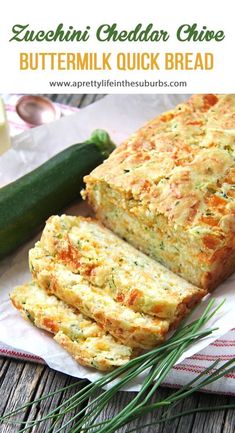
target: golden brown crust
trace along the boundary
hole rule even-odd
[[[34,249],[30,250],[30,266],[33,276],[36,280],[38,285],[47,291],[47,293],[53,294],[63,301],[79,310],[85,315],[93,319],[105,330],[115,337],[119,341],[131,347],[144,348],[149,348],[161,343],[165,337],[169,327],[169,321],[155,318],[135,312],[113,300],[111,297],[104,293],[97,287],[89,285],[81,276],[72,272],[62,264],[60,264],[41,247],[40,243],[37,243]]]
[[[220,257],[218,257],[211,272],[205,273],[202,278],[203,278],[201,284],[202,286],[207,288],[208,291],[211,291],[221,283],[233,273],[235,269],[235,251],[227,249],[226,249]]]
[[[71,271],[82,276],[91,284],[100,288],[104,294],[110,296],[116,301],[136,311],[172,321],[178,316],[184,304],[186,312],[192,299],[200,299],[205,295],[205,291],[190,284],[161,265],[140,252],[121,239],[95,220],[62,215],[50,217],[44,229],[41,240],[41,244],[54,258],[58,263],[62,263]]]
[[[31,322],[36,326],[53,334],[55,340],[77,360],[80,364],[90,367],[94,367],[100,370],[105,371],[124,364],[129,361],[132,354],[131,348],[123,345],[114,340],[112,336],[108,334],[97,324],[53,296],[48,295],[44,290],[34,283],[31,283],[15,288],[10,297],[13,305],[18,309],[23,317]]]
[[[167,233],[169,239],[164,241],[165,251],[159,249],[161,233],[156,238],[156,246],[150,250],[143,242],[143,233],[136,233],[136,239],[131,237],[127,227],[116,231],[145,252],[159,260],[175,272],[197,285],[206,289],[213,288],[224,278],[235,269],[232,259],[235,249],[235,95],[194,95],[189,101],[154,119],[127,140],[100,166],[85,178],[86,192],[82,194],[87,197],[97,215],[103,214],[103,223],[107,217],[109,227],[115,228],[114,209],[121,209],[131,216],[129,221],[140,220],[143,230],[149,229],[153,234],[162,231],[163,235]],[[185,257],[190,256],[197,269],[197,275],[190,278],[189,264],[182,256],[181,249],[185,249]],[[106,207],[106,200],[113,209],[113,216],[109,210],[108,218],[102,208]],[[178,250],[171,254],[172,240]],[[172,231],[178,234],[179,241],[173,239]],[[226,272],[220,264],[228,262]],[[181,239],[181,231],[188,233],[185,238]]]

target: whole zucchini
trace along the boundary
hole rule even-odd
[[[88,141],[80,144],[76,144],[59,153],[33,171],[4,187],[0,189],[0,258],[2,258],[14,250],[34,234],[51,214],[58,212],[74,200],[79,197],[79,191],[83,185],[83,177],[103,161],[115,147],[106,132],[101,130],[96,130]]]

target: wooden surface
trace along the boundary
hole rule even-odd
[[[75,382],[75,379],[54,371],[43,365],[26,362],[7,359],[2,357],[0,360],[0,416],[27,402],[53,391],[59,388]],[[140,433],[235,433],[235,410],[224,410],[224,411],[205,413],[199,413],[180,418],[173,421],[139,430]],[[75,390],[79,390],[84,384],[79,383],[77,379],[77,384],[76,388],[53,397],[50,401],[46,400],[38,404],[31,409],[26,411],[22,416],[18,415],[17,420],[23,423],[27,420],[38,419],[45,415],[49,410],[74,393]],[[177,409],[179,411],[184,411],[202,406],[223,405],[235,402],[235,397],[223,396],[201,393],[196,393],[195,395],[184,400]],[[83,107],[104,96],[105,95],[47,95],[51,100],[74,106]],[[133,393],[120,392],[115,399],[100,416],[99,420],[104,419],[118,413],[133,397]],[[17,433],[24,425],[9,425],[5,424],[0,426],[0,433]],[[31,433],[47,433],[52,425],[48,422],[43,424],[35,429],[27,430]],[[160,400],[170,394],[172,390],[165,388],[161,388],[154,397],[155,400]],[[141,420],[141,424],[150,422],[158,418],[161,413],[154,413]],[[72,425],[62,429],[62,433],[67,433]],[[122,428],[118,433],[124,433],[128,428]],[[69,419],[65,418],[60,422],[65,422]]]

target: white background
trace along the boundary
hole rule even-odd
[[[26,0],[16,1],[8,0],[1,9],[0,31],[1,71],[0,92],[11,93],[84,93],[161,93],[188,93],[207,92],[230,93],[234,91],[234,53],[235,29],[233,15],[233,0],[214,1],[208,0],[193,2],[183,0],[173,1],[168,0],[160,1],[144,0],[140,2],[129,0],[118,0],[114,1],[106,0],[88,0],[84,1],[74,0],[69,0],[62,2],[51,0],[42,0],[35,2]],[[214,71],[132,71],[124,72],[115,70],[109,71],[19,71],[19,51],[52,52],[95,52],[110,52],[115,53],[121,51],[176,52],[214,52]],[[86,42],[8,42],[12,35],[11,28],[16,23],[23,24],[30,24],[30,29],[41,30],[55,30],[59,23],[64,23],[65,28],[71,25],[76,29],[85,29],[86,25],[92,26],[91,38]],[[116,22],[120,30],[131,30],[139,23],[146,25],[153,22],[155,29],[167,29],[171,35],[170,39],[165,43],[157,42],[127,42],[106,43],[98,42],[95,37],[95,31],[100,24],[107,23],[111,24]],[[109,79],[126,80],[186,80],[188,84],[187,88],[149,88],[130,88],[126,89],[114,88],[99,89],[91,88],[49,88],[49,80],[67,80],[76,81]],[[224,30],[226,37],[222,42],[203,42],[185,43],[177,41],[175,34],[178,27],[185,23],[192,24],[197,22],[200,29],[205,24],[209,30]]]

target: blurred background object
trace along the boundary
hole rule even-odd
[[[71,115],[78,112],[79,108],[76,106],[68,106],[65,101],[64,105],[58,95],[53,95],[52,94],[50,98],[49,95],[33,95],[11,94],[0,94],[5,106],[5,111],[8,122],[10,137],[13,137],[19,134],[28,129],[37,126],[32,124],[31,124],[24,120],[18,115],[17,110],[17,106],[20,100],[26,97],[33,97],[45,98],[54,108],[56,113],[60,113],[61,116],[66,116]],[[52,115],[49,120],[51,121],[55,120]],[[56,97],[58,96],[58,102]],[[54,97],[52,100],[52,96]]]
[[[44,98],[51,103],[55,110],[60,112],[62,117],[65,116],[71,115],[78,112],[80,109],[85,107],[102,98],[106,95],[100,94],[91,94],[87,95],[81,94],[53,94],[33,95],[11,94],[0,94],[0,96],[4,102],[6,114],[7,118],[11,137],[19,134],[25,130],[37,126],[28,123],[19,116],[16,109],[19,100],[23,97],[35,97]]]
[[[9,131],[9,127],[6,114],[4,103],[1,97],[0,100],[0,155],[10,148],[11,144],[10,136]]]
[[[31,126],[38,126],[47,123],[49,123],[60,118],[61,112],[59,106],[50,101],[49,99],[39,95],[24,95],[17,101],[16,106],[16,111],[18,115],[22,119]]]

